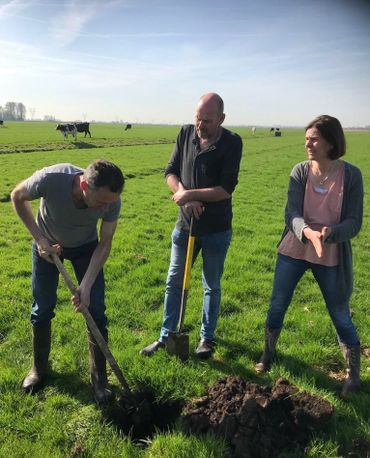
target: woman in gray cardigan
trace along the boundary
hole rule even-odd
[[[360,387],[360,343],[350,315],[349,302],[353,286],[352,255],[350,239],[359,233],[362,223],[363,201],[363,189],[361,170],[352,165],[339,159],[345,152],[345,138],[341,123],[335,118],[325,115],[318,117],[308,124],[306,131],[305,147],[308,155],[308,160],[298,164],[293,168],[290,177],[285,217],[286,226],[278,246],[278,256],[275,271],[273,289],[266,321],[265,348],[261,358],[255,367],[257,374],[268,370],[274,357],[277,342],[283,323],[284,317],[292,298],[295,288],[306,270],[311,270],[322,292],[329,314],[336,329],[338,340],[347,364],[347,375],[342,391],[343,398]]]

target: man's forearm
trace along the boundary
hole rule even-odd
[[[193,189],[188,190],[184,188],[180,185],[178,190],[174,193],[172,198],[177,205],[182,206],[188,203],[193,201],[202,202],[216,202],[225,200],[230,198],[231,196],[223,187],[219,186],[209,188]]]
[[[99,242],[92,256],[87,270],[85,274],[80,285],[91,289],[100,271],[103,267],[111,251],[112,241],[106,241],[102,242]]]
[[[17,199],[12,196],[13,207],[15,211],[26,227],[36,242],[45,236],[40,232],[40,231],[37,225],[33,214],[31,208],[30,203],[27,201]]]
[[[207,188],[195,189],[187,190],[186,193],[189,202],[194,200],[205,202],[215,202],[225,200],[230,198],[231,196],[224,188],[220,186],[215,186],[217,187]]]
[[[181,184],[179,177],[173,174],[167,175],[166,182],[170,190],[173,194],[177,192]]]

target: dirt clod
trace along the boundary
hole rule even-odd
[[[328,423],[334,409],[328,401],[299,390],[285,379],[279,379],[272,388],[245,381],[239,377],[230,376],[220,380],[208,390],[207,395],[193,400],[186,406],[182,420],[185,430],[194,433],[204,433],[211,431],[215,434],[223,437],[230,445],[233,457],[254,458],[276,457],[284,450],[304,449],[313,431],[323,429]]]

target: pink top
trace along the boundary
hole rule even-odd
[[[311,169],[309,171],[305,192],[304,203],[303,217],[306,223],[311,229],[321,231],[322,227],[327,226],[329,227],[339,223],[342,206],[343,196],[344,174],[344,163],[341,162],[337,173],[325,183],[325,187],[315,185]],[[313,263],[328,266],[334,266],[338,265],[338,245],[334,243],[324,243],[322,258],[318,257],[312,243],[311,242],[303,243],[294,235],[292,231],[289,231],[284,238],[278,248],[278,252],[284,255],[297,259],[301,259]]]

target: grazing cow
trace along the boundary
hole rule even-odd
[[[59,124],[56,126],[56,130],[59,130],[65,138],[66,140],[69,134],[73,136],[76,141],[77,139],[77,129],[75,124]]]
[[[0,120],[0,126],[3,126],[4,125],[4,121],[2,120]]]
[[[256,127],[252,127],[252,135],[254,136],[256,131]]]
[[[273,126],[271,129],[270,127],[270,134],[274,133],[275,129]]]
[[[126,131],[131,129],[132,128],[132,124],[128,124],[130,123],[126,124],[124,131],[125,130]]]
[[[84,131],[85,135],[84,137],[85,139],[88,133],[90,138],[91,138],[91,134],[89,128],[89,123],[87,122],[76,122],[75,125],[77,129],[77,132],[83,133]]]

